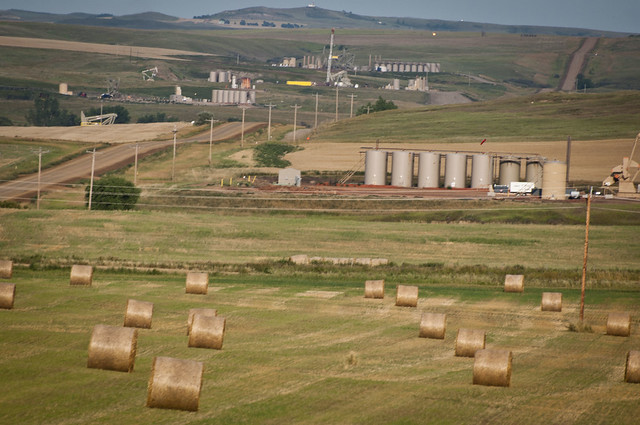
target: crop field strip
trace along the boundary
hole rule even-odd
[[[62,269],[58,271],[32,271],[18,267],[12,279],[18,283],[18,300],[13,310],[0,312],[5,322],[2,352],[21,351],[19,356],[10,355],[2,362],[8,370],[22,369],[22,377],[38,370],[34,361],[49,352],[48,365],[65,373],[71,383],[80,378],[86,385],[105,385],[96,412],[79,411],[76,420],[63,419],[65,402],[47,403],[54,393],[42,400],[47,406],[47,423],[80,423],[90,416],[100,423],[108,420],[111,414],[108,405],[120,397],[121,418],[140,417],[142,422],[159,423],[191,422],[214,418],[226,423],[273,419],[282,421],[318,407],[316,403],[338,403],[337,416],[370,423],[388,422],[388,415],[398,408],[407,409],[405,419],[418,424],[431,408],[438,410],[442,418],[454,418],[446,409],[460,391],[470,396],[459,424],[495,414],[508,415],[505,423],[517,423],[527,416],[544,422],[559,415],[571,423],[598,421],[607,416],[596,406],[617,398],[616,410],[625,424],[637,409],[635,385],[622,383],[626,350],[638,345],[638,318],[633,316],[633,333],[629,339],[602,335],[607,311],[618,308],[637,310],[639,298],[616,290],[597,291],[596,303],[587,307],[587,320],[594,327],[594,334],[566,332],[566,323],[575,320],[579,293],[574,289],[564,290],[567,300],[561,313],[540,312],[540,289],[526,289],[523,294],[504,293],[499,282],[492,288],[467,287],[456,296],[440,296],[439,289],[420,284],[419,308],[395,307],[391,294],[397,285],[388,281],[384,300],[364,299],[364,283],[345,282],[331,298],[301,297],[300,289],[336,292],[324,283],[315,284],[311,275],[305,284],[294,278],[281,278],[271,284],[259,284],[259,275],[249,279],[219,276],[211,284],[212,293],[205,296],[184,295],[184,275],[152,275],[97,271],[91,288],[70,287]],[[156,306],[153,329],[140,330],[135,370],[130,376],[108,371],[86,371],[88,333],[94,323],[121,324],[127,296],[153,301]],[[199,410],[196,416],[181,416],[180,412],[144,408],[145,389],[152,356],[166,354],[205,362],[205,370]],[[487,330],[487,348],[505,348],[513,351],[513,371],[511,388],[500,390],[471,385],[473,360],[453,356],[455,333],[460,326]],[[213,305],[228,318],[228,333],[223,351],[210,354],[206,350],[186,348],[187,306]],[[444,341],[418,338],[420,314],[427,311],[447,312],[447,329]],[[374,409],[359,420],[344,409],[360,398],[346,395],[357,388],[380,400]],[[565,409],[555,408],[552,399],[559,396],[575,401],[580,394],[589,394],[590,400]],[[66,327],[70,355],[60,356],[56,335]],[[264,411],[264,402],[280,405],[287,400],[288,407]],[[404,396],[386,399],[402,382]],[[45,417],[32,413],[24,423],[37,423]],[[428,405],[413,406],[416,397],[429,399]],[[466,298],[467,290],[480,295],[481,299]],[[584,379],[598,386],[572,385]],[[18,404],[11,409],[16,416],[24,413]],[[42,342],[32,341],[34,335],[48,335]],[[12,342],[16,337],[28,344],[17,347]],[[64,378],[59,378],[52,388],[64,385]],[[486,403],[474,402],[475,397],[483,397]],[[316,423],[313,416],[301,423]],[[513,410],[515,400],[522,410]],[[245,410],[246,417],[238,414],[238,409]],[[10,380],[11,388],[20,382]]]

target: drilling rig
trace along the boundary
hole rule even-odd
[[[636,147],[640,139],[640,132],[636,137],[629,157],[624,157],[622,162],[623,163],[612,168],[610,175],[602,182],[604,187],[612,188],[617,182],[618,188],[618,195],[624,195],[637,194],[634,181],[640,173],[640,164],[633,159]]]
[[[329,53],[327,65],[326,84],[330,84],[331,80],[331,70],[333,54],[333,50],[334,36],[335,30],[333,27],[331,30]]]

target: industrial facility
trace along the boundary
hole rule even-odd
[[[364,148],[365,160],[364,185],[379,186],[461,189],[467,188],[492,191],[494,190],[522,194],[538,194],[544,199],[566,199],[566,162],[550,161],[536,154],[526,155],[518,155],[502,153],[388,150],[368,148]]]

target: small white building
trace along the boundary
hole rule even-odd
[[[293,168],[287,168],[285,169],[279,170],[278,185],[285,186],[294,186],[301,187],[301,171]]]

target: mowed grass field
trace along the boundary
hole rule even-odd
[[[569,332],[567,326],[578,321],[579,289],[540,284],[525,287],[524,294],[503,293],[501,277],[483,285],[468,282],[464,273],[449,277],[458,282],[393,273],[391,269],[356,269],[319,273],[311,267],[292,268],[286,273],[211,273],[208,295],[185,294],[185,273],[146,273],[96,269],[92,287],[69,286],[69,267],[49,270],[16,267],[11,281],[17,285],[14,309],[0,311],[0,343],[2,378],[0,397],[0,423],[34,424],[136,423],[141,424],[322,424],[461,424],[492,423],[635,424],[640,410],[640,385],[623,382],[626,353],[640,346],[637,311],[640,307],[638,287],[588,289],[586,317],[594,332]],[[86,368],[91,329],[98,324],[122,326],[128,298],[154,303],[152,329],[139,329],[134,371],[127,373]],[[205,368],[198,412],[145,408],[152,361],[158,355],[203,362]],[[454,357],[456,333],[461,327],[486,331],[488,347],[513,351],[511,387],[507,388],[472,385],[473,358]],[[186,332],[187,310],[198,307],[214,308],[227,320],[223,350],[188,348]],[[421,312],[446,313],[447,326],[445,340],[418,338]],[[628,338],[605,335],[607,313],[614,311],[632,312],[632,335]],[[397,284],[416,284],[420,290],[418,308],[397,307],[393,304]],[[562,291],[563,311],[559,313],[539,311],[542,291]],[[385,299],[379,300],[363,298],[365,279],[385,278]]]

